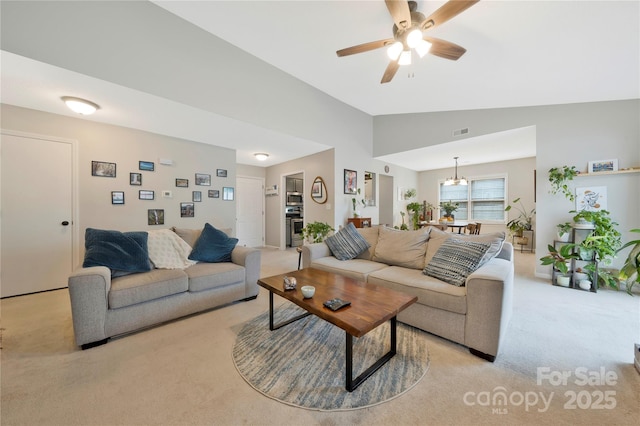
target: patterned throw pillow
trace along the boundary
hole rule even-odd
[[[442,244],[424,270],[423,273],[453,285],[458,286],[464,286],[467,276],[478,269],[484,256],[491,246],[490,242],[479,242],[450,238]]]
[[[347,225],[335,234],[327,238],[325,242],[335,257],[339,260],[349,260],[354,258],[369,248],[370,245],[363,236],[359,234],[353,223],[348,223]]]

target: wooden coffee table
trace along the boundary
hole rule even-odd
[[[347,391],[351,392],[395,355],[397,346],[396,342],[397,314],[418,300],[417,297],[321,270],[309,268],[257,280],[258,284],[269,291],[269,322],[270,330],[277,329],[312,314],[344,330],[346,337],[345,357],[346,363],[345,374]],[[353,337],[360,337],[389,320],[391,325],[390,340],[390,350],[355,379],[353,377]],[[307,311],[306,313],[275,325],[273,297],[274,293],[294,303]],[[323,302],[336,298],[351,301],[351,305],[334,311],[324,306]],[[312,298],[304,299],[300,289],[303,285],[311,285],[315,287],[315,294]],[[284,276],[297,278],[297,287],[293,290],[284,290]]]

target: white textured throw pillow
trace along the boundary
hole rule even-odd
[[[168,229],[156,230],[148,231],[148,243],[149,257],[157,269],[184,269],[198,262],[187,259],[192,249],[183,239],[174,232]]]

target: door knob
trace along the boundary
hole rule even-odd
[[[60,225],[67,226],[69,225],[69,221],[64,221],[60,223],[62,224]]]

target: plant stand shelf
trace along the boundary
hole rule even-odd
[[[598,263],[594,255],[590,260],[571,259],[569,267],[570,280],[567,288],[570,288],[583,291],[597,292],[598,282]],[[583,229],[572,227],[571,238],[568,242],[556,240],[553,241],[553,245],[556,249],[563,245],[578,242],[587,237],[593,230],[591,229]],[[593,264],[593,270],[591,278],[591,285],[589,289],[583,289],[579,286],[579,282],[576,278],[577,269],[584,269],[581,267]],[[552,271],[552,284],[558,286],[565,287],[557,284],[557,277],[561,272],[553,266]],[[577,254],[577,248],[574,247],[574,254]]]

